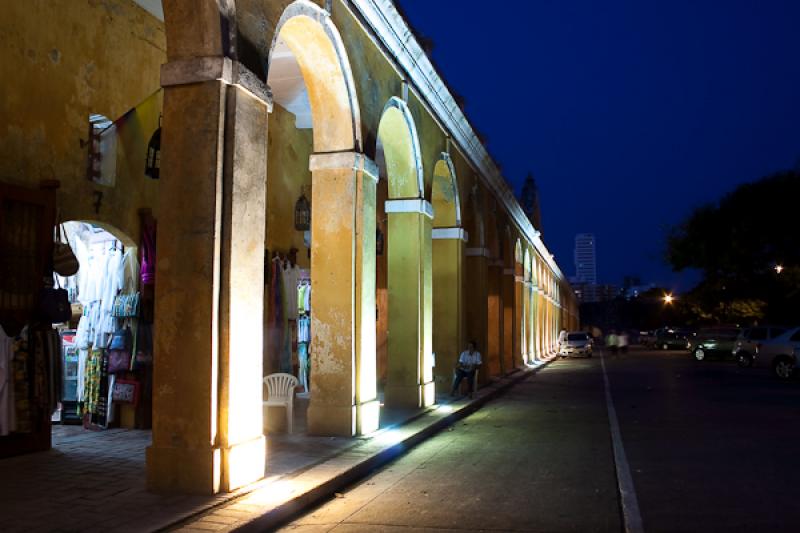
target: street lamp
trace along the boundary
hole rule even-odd
[[[781,274],[781,273],[784,269],[783,265],[777,264],[774,268],[777,274]]]
[[[663,296],[663,300],[665,304],[671,304],[674,302],[675,298],[672,294],[666,294]]]

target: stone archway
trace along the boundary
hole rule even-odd
[[[262,432],[262,341],[263,292],[252,288],[263,287],[267,159],[267,117],[273,103],[265,80],[239,61],[236,5],[234,0],[163,0],[169,60],[161,69],[164,92],[161,202],[172,207],[160,215],[156,304],[156,316],[171,318],[156,327],[153,442],[147,453],[148,485],[153,489],[208,493],[231,490],[261,478],[265,468],[265,442]],[[361,154],[360,116],[349,64],[340,36],[326,12],[308,0],[298,0],[287,6],[277,26],[272,49],[279,36],[296,57],[304,76],[315,122],[314,150],[309,163],[315,185],[311,203],[336,196],[336,209],[320,210],[312,220],[316,244],[312,247],[316,312],[312,326],[318,360],[312,360],[317,396],[309,408],[309,428],[315,433],[347,436],[377,428],[378,403],[374,393],[374,227],[376,166]]]
[[[498,220],[498,206],[496,200],[490,196],[487,201],[485,233],[486,231],[487,276],[486,284],[487,292],[487,298],[485,303],[487,322],[486,328],[487,334],[483,365],[484,373],[487,378],[500,375],[505,371],[501,357],[502,347],[502,322],[503,318],[502,301],[502,275],[503,269],[501,237]]]
[[[461,205],[455,169],[449,154],[444,151],[434,166],[431,200],[434,211],[432,238],[433,300],[433,346],[436,362],[434,372],[437,392],[449,393],[459,352],[464,344],[463,277],[465,244],[468,238],[461,221]]]
[[[507,373],[511,372],[516,366],[514,359],[514,347],[515,297],[515,283],[514,279],[515,271],[515,266],[511,228],[507,224],[501,234],[502,240],[502,260],[503,264],[502,279],[502,333],[501,353],[503,370]]]
[[[521,240],[517,238],[514,245],[513,259],[514,263],[513,271],[514,289],[514,310],[515,308],[513,327],[513,359],[515,367],[520,367],[524,365],[525,361],[525,355],[526,343],[525,339],[526,323],[525,319],[527,308],[525,297],[524,269],[523,262],[524,261]]]
[[[524,288],[523,303],[524,307],[523,316],[523,363],[530,364],[535,359],[535,332],[534,319],[535,309],[532,282],[532,264],[531,255],[529,249],[525,245],[523,264],[523,278]]]
[[[388,339],[387,376],[385,390],[385,405],[393,407],[417,407],[430,405],[435,402],[432,353],[432,259],[431,240],[433,208],[424,197],[423,171],[418,137],[413,118],[405,102],[393,96],[385,106],[378,126],[376,158],[383,163],[387,192],[385,211],[388,219],[386,239],[388,312]]]
[[[311,372],[311,398],[308,413],[308,427],[311,434],[347,436],[372,432],[378,427],[379,406],[375,381],[375,207],[377,167],[361,153],[362,145],[360,111],[348,58],[338,31],[325,11],[307,0],[298,0],[289,5],[283,13],[277,26],[270,51],[268,75],[272,76],[279,61],[294,60],[300,72],[308,101],[313,132],[313,152],[309,164],[312,175],[312,206],[326,206],[313,211],[311,227],[311,264],[313,301],[310,350]],[[329,198],[338,198],[335,204],[330,204]]]

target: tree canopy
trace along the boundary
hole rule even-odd
[[[702,272],[702,281],[690,294],[698,306],[698,311],[718,321],[754,321],[762,319],[789,321],[800,320],[800,172],[790,171],[772,175],[757,181],[741,185],[726,195],[716,204],[704,205],[697,209],[681,224],[671,229],[667,239],[666,260],[676,272],[692,267]]]

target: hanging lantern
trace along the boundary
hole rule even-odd
[[[153,179],[159,179],[160,173],[160,144],[161,128],[159,127],[153,134],[148,145],[145,170],[145,175]]]
[[[310,203],[302,191],[301,190],[301,195],[298,199],[295,205],[294,219],[295,229],[299,231],[306,231],[310,229],[311,217],[311,208]]]
[[[384,235],[379,226],[376,230],[376,255],[382,256],[384,252]]]

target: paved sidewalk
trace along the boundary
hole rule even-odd
[[[474,399],[461,399],[457,401],[436,406],[403,425],[383,430],[363,439],[361,444],[352,447],[311,467],[278,479],[267,479],[253,487],[251,492],[212,509],[200,516],[186,521],[177,528],[182,532],[217,531],[270,531],[297,514],[341,490],[406,452],[411,448],[480,408],[486,403],[544,366],[545,362],[534,368],[519,371],[507,377],[496,379],[477,392]]]
[[[49,451],[0,460],[0,523],[3,531],[154,531],[177,526],[185,529],[206,530],[231,529],[250,524],[262,529],[264,525],[286,517],[319,498],[331,495],[338,486],[351,482],[447,425],[473,411],[515,381],[524,378],[528,371],[497,380],[479,391],[474,400],[462,399],[451,404],[442,398],[439,405],[428,410],[386,412],[381,425],[390,427],[368,437],[350,438],[314,437],[303,434],[305,409],[295,408],[301,418],[295,421],[295,435],[268,435],[268,477],[261,482],[232,493],[212,496],[155,494],[145,491],[144,451],[151,441],[150,431],[115,429],[97,432],[84,430],[81,426],[53,426],[53,448]]]

